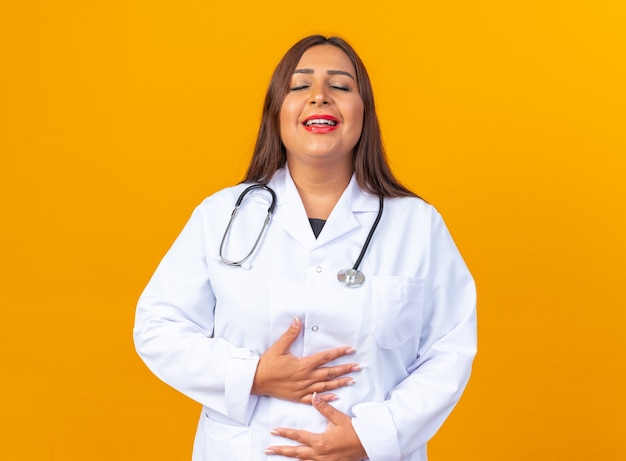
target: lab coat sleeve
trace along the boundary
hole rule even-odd
[[[241,424],[248,424],[258,397],[249,395],[259,359],[258,355],[247,349],[234,346],[222,339],[212,338],[213,331],[215,298],[208,275],[205,242],[205,229],[207,220],[200,205],[194,212],[181,233],[165,256],[139,299],[135,318],[134,339],[137,352],[152,372],[163,381],[189,397]]]
[[[474,282],[439,214],[433,208],[431,222],[430,265],[425,294],[423,320],[420,335],[420,354],[408,370],[410,374],[391,391],[384,402],[366,402],[355,405],[352,409],[354,416],[352,423],[371,461],[394,461],[407,458],[421,447],[436,433],[459,399],[468,381],[474,356],[476,352],[476,294]]]

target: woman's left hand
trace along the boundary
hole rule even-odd
[[[297,446],[272,446],[265,450],[267,454],[280,455],[306,461],[310,460],[321,461],[356,461],[368,457],[351,423],[351,417],[334,408],[328,403],[323,400],[315,393],[312,400],[313,406],[329,421],[325,432],[317,434],[302,430],[286,428],[278,428],[272,431],[272,434],[293,440],[301,444]]]

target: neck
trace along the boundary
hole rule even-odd
[[[335,168],[313,168],[309,165],[301,169],[296,163],[296,165],[289,164],[290,173],[299,193],[309,218],[317,218],[326,220],[349,183],[352,175],[352,165],[343,168],[335,166]]]

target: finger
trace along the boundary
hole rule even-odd
[[[318,381],[332,380],[347,374],[349,373],[361,371],[362,367],[358,364],[354,363],[347,364],[329,367],[321,367],[316,370],[312,378]]]
[[[323,399],[316,393],[314,393],[312,399],[312,403],[315,409],[326,418],[330,422],[335,424],[339,424],[340,420],[346,415],[335,408]]]
[[[303,445],[297,446],[273,446],[269,447],[265,450],[265,454],[270,455],[278,455],[283,456],[288,458],[292,458],[299,461],[311,460],[314,453],[310,448]]]
[[[311,355],[309,358],[313,367],[316,368],[320,367],[336,359],[348,355],[353,354],[357,351],[352,347],[340,347],[331,349]]]
[[[265,453],[269,455],[280,455],[291,458],[302,459],[309,459],[313,454],[310,445],[315,434],[306,431],[289,428],[277,428],[271,431],[272,435],[289,439],[298,443],[298,445],[293,445],[287,446],[279,445],[271,446],[266,449]]]
[[[312,433],[304,430],[295,429],[291,428],[277,428],[271,431],[272,435],[289,439],[299,443],[299,446],[274,446],[269,448],[274,449],[289,449],[293,450],[299,448],[303,446],[310,446],[312,440],[316,435]]]
[[[306,403],[310,403],[310,399],[313,393],[317,393],[322,397],[325,393],[336,390],[340,388],[352,385],[356,382],[353,378],[349,377],[327,381],[321,381],[311,384],[303,391],[308,393]],[[329,401],[329,399],[325,399],[323,400]]]
[[[332,393],[322,393],[324,394],[319,394],[319,397],[323,400],[327,402],[338,400],[338,396],[336,394]],[[309,394],[304,396],[300,399],[300,403],[302,403],[312,405],[312,402],[313,394]]]
[[[291,325],[271,347],[270,349],[276,348],[282,354],[289,353],[292,345],[296,340],[300,333],[302,328],[302,324],[299,318],[295,317]]]

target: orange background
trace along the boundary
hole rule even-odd
[[[199,406],[155,379],[135,355],[131,337],[135,303],[148,278],[198,202],[213,191],[238,181],[247,163],[259,121],[262,98],[273,67],[292,42],[310,33],[339,34],[352,41],[371,72],[390,160],[400,179],[441,210],[477,281],[479,292],[479,353],[466,395],[430,446],[431,460],[623,460],[626,405],[626,298],[625,294],[626,234],[626,4],[621,0],[577,0],[381,2],[366,7],[363,2],[274,2],[148,1],[6,1],[0,7],[0,208],[1,212],[0,451],[1,460],[189,460]]]

